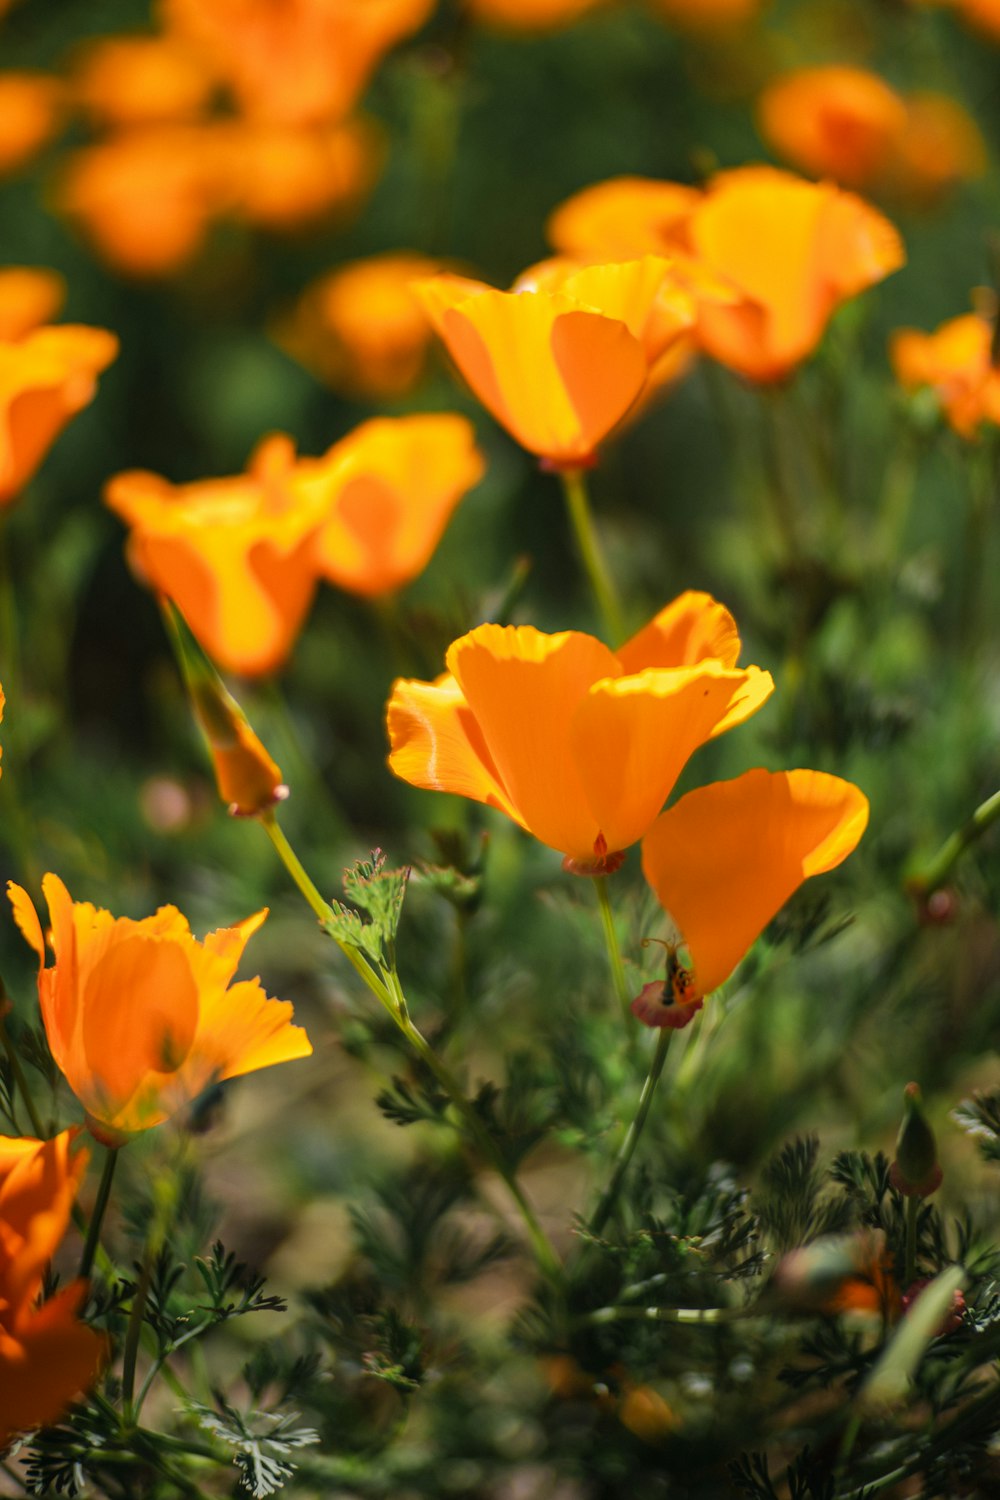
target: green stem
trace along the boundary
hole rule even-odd
[[[603,930],[615,989],[623,1017],[631,1033],[632,1029],[631,1000],[614,922],[609,896],[606,876],[600,875],[593,878],[598,899]]]
[[[600,1326],[621,1321],[639,1321],[694,1325],[703,1324],[718,1324],[739,1320],[753,1315],[752,1311],[739,1308],[679,1308],[606,1306],[586,1315],[579,1320],[581,1326]]]
[[[917,1222],[920,1200],[916,1195],[907,1196],[906,1205],[906,1216],[904,1281],[907,1288],[911,1286],[916,1277]]]
[[[151,1283],[155,1258],[154,1248],[151,1242],[147,1242],[138,1283],[130,1311],[123,1356],[122,1379],[122,1399],[124,1420],[129,1427],[134,1424],[136,1416],[133,1404],[137,1359],[145,1307]]]
[[[908,881],[910,888],[922,895],[930,895],[945,883],[953,867],[965,849],[977,841],[1000,816],[1000,791],[997,791],[979,806],[965,824],[950,835],[937,854],[922,870],[912,875]]]
[[[558,470],[577,546],[595,598],[605,631],[612,646],[620,644],[624,638],[623,612],[599,543],[591,512],[584,470],[576,468]]]
[[[589,1233],[596,1238],[601,1234],[616,1204],[626,1173],[643,1130],[653,1097],[663,1068],[672,1034],[671,1028],[662,1028],[659,1033],[656,1050],[642,1090],[636,1112],[620,1148],[610,1181],[590,1222]]]
[[[90,1278],[98,1247],[101,1228],[109,1200],[120,1148],[116,1147],[107,1147],[105,1161],[92,1216],[88,1228],[78,1274],[82,1278]]]

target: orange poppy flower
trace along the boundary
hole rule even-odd
[[[984,138],[974,120],[957,101],[945,95],[932,92],[917,92],[906,97],[907,121],[890,168],[890,184],[898,194],[919,207],[932,207],[960,182],[981,177],[986,171],[988,159]]]
[[[31,267],[9,267],[0,269],[0,342],[15,342],[49,321],[57,314],[65,298],[65,282],[57,272]]]
[[[578,260],[594,262],[624,260],[649,254],[664,255],[672,253],[678,242],[676,233],[703,196],[698,189],[672,182],[634,176],[620,176],[585,188],[553,210],[546,224],[546,237],[557,251]]]
[[[861,188],[881,179],[907,126],[907,109],[902,98],[877,75],[860,68],[838,65],[799,69],[773,81],[757,101],[757,122],[763,138],[780,155],[805,172],[834,179],[850,187]]]
[[[0,1450],[19,1432],[55,1421],[73,1398],[94,1380],[106,1348],[103,1339],[77,1319],[76,1312],[85,1288],[81,1281],[65,1286],[39,1306],[37,1302],[46,1268],[67,1228],[76,1191],[89,1157],[86,1151],[73,1149],[75,1131],[65,1131],[49,1141],[0,1137]]]
[[[718,174],[709,184],[709,190],[686,223],[685,236],[692,254],[712,272],[729,280],[743,295],[736,305],[705,299],[701,307],[697,334],[702,348],[714,358],[752,380],[767,382],[783,379],[815,349],[836,307],[897,269],[905,260],[901,238],[889,221],[861,199],[828,183],[813,183],[770,167],[747,167]]]
[[[702,744],[753,714],[774,690],[770,673],[735,666],[741,644],[731,615],[707,595],[688,592],[671,603],[615,654],[592,636],[572,631],[549,636],[531,627],[482,625],[454,643],[447,654],[448,673],[432,683],[398,680],[388,706],[391,770],[413,785],[457,794],[497,807],[544,843],[566,855],[565,866],[581,874],[617,869],[624,850],[649,828],[689,757]]]
[[[322,486],[303,484],[303,477],[317,470],[317,460],[297,461],[291,439],[277,434],[259,444],[244,475],[175,486],[151,472],[131,471],[115,476],[106,489],[106,502],[131,527],[129,557],[145,581],[174,601],[205,651],[226,670],[252,677],[278,669],[287,658],[313,598],[317,582],[312,542],[327,503]]]
[[[267,918],[266,908],[237,925],[195,940],[183,915],[171,905],[138,922],[72,899],[59,877],[48,873],[41,884],[49,907],[55,966],[45,967],[45,944],[39,919],[27,892],[11,882],[8,889],[17,925],[39,959],[39,1001],[50,1049],[67,1082],[86,1111],[91,1132],[110,1145],[166,1120],[212,1084],[281,1062],[309,1056],[312,1049],[304,1030],[292,1024],[292,1005],[266,997],[258,979],[231,983],[247,942]]]
[[[244,114],[263,120],[292,125],[328,122],[345,116],[355,106],[383,55],[401,39],[418,30],[429,16],[435,0],[285,0],[277,6],[273,0],[162,0],[161,12],[169,30],[196,45],[216,75],[226,83]]]
[[[13,342],[0,342],[0,504],[8,503],[20,493],[67,422],[94,398],[97,376],[114,360],[119,346],[115,335],[104,330],[77,325],[41,327]]]
[[[206,104],[213,87],[212,76],[179,38],[157,35],[121,35],[102,38],[87,44],[74,55],[70,84],[75,99],[95,124],[105,127],[137,127],[180,122],[195,118]]]
[[[932,334],[913,329],[898,330],[890,340],[890,357],[897,378],[906,389],[915,390],[926,387],[933,391],[950,424],[962,437],[973,438],[982,422],[1000,423],[1000,373],[994,360],[995,319],[973,312],[941,324]]]
[[[506,29],[525,31],[542,31],[568,25],[605,2],[605,0],[470,0],[470,12],[478,20]]]
[[[1000,0],[951,0],[949,1],[967,23],[994,40],[1000,40]]]
[[[578,467],[592,462],[596,448],[646,390],[654,365],[678,332],[677,315],[666,307],[662,292],[672,272],[669,261],[649,256],[640,260],[560,272],[558,289],[499,291],[460,276],[440,276],[415,287],[452,358],[478,398],[521,445],[556,467]]]
[[[433,332],[428,317],[410,286],[413,281],[434,276],[441,268],[439,263],[412,252],[393,252],[347,263],[310,285],[275,332],[282,346],[332,387],[378,399],[402,396],[420,380]]]
[[[651,1026],[675,1024],[674,1008],[695,1005],[723,983],[772,917],[807,878],[835,868],[853,851],[867,827],[868,801],[856,786],[832,775],[806,770],[771,773],[757,768],[731,781],[711,784],[687,794],[658,818],[642,840],[643,873],[675,926],[669,944],[673,961],[668,967],[668,981],[654,997],[648,985],[632,1009]]]
[[[321,574],[340,588],[366,597],[390,593],[416,577],[426,566],[456,505],[485,472],[485,462],[475,443],[472,425],[454,413],[377,419],[366,422],[330,450],[320,464],[320,482],[329,496],[327,517],[317,536],[315,558]]]
[[[336,213],[349,214],[357,209],[378,178],[384,156],[382,134],[372,121],[358,118],[330,126],[298,126],[246,120],[229,120],[215,127],[214,147],[224,188],[226,210],[249,223],[273,230],[293,230]]]
[[[61,127],[63,115],[63,87],[59,80],[46,74],[25,72],[0,72],[0,174],[12,173],[26,163],[52,139]]]

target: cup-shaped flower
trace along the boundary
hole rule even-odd
[[[687,222],[684,233],[691,253],[710,271],[729,280],[742,296],[735,305],[706,299],[701,308],[697,335],[704,350],[717,360],[754,381],[769,382],[785,378],[814,351],[836,307],[897,269],[905,259],[901,239],[891,223],[863,200],[828,183],[813,183],[770,167],[747,167],[718,174]]]
[[[681,329],[665,306],[665,288],[671,277],[670,261],[654,257],[611,265],[560,269],[557,288],[541,284],[504,293],[463,277],[442,276],[416,286],[450,355],[477,397],[522,446],[558,467],[578,467],[592,462],[597,445],[612,431],[647,388],[651,370]]]
[[[993,357],[994,320],[979,312],[972,312],[946,322],[931,334],[910,328],[896,331],[890,340],[890,357],[897,379],[904,388],[915,391],[924,388],[931,390],[951,426],[961,437],[973,439],[982,423],[1000,424],[1000,373]]]
[[[591,185],[566,200],[553,211],[546,222],[546,238],[559,253],[583,261],[599,262],[629,259],[647,254],[666,255],[677,244],[677,231],[700,200],[701,191],[688,185],[637,176],[621,176]]]
[[[49,1141],[0,1137],[0,1449],[18,1432],[55,1421],[70,1401],[93,1381],[104,1354],[104,1340],[75,1317],[85,1286],[79,1282],[63,1287],[39,1306],[37,1301],[47,1265],[66,1232],[78,1183],[87,1163],[87,1152],[74,1149],[75,1131],[65,1131]]]
[[[642,860],[645,876],[674,925],[670,946],[675,958],[657,1005],[645,990],[636,1012],[649,1026],[672,1024],[671,1007],[695,1004],[722,984],[773,916],[806,879],[837,867],[854,849],[868,824],[868,801],[858,787],[833,775],[807,770],[772,773],[757,768],[731,781],[714,783],[684,795],[653,823],[643,841]]]
[[[31,159],[59,131],[64,111],[63,85],[59,79],[41,73],[23,72],[0,72],[0,176],[14,172]]]
[[[900,95],[877,75],[865,69],[839,65],[797,69],[771,82],[757,101],[757,120],[762,136],[780,156],[799,169],[817,176],[829,176],[848,187],[862,188],[877,182],[884,174],[907,124],[907,109]]]
[[[499,808],[539,840],[564,854],[566,867],[580,873],[599,873],[618,867],[624,850],[648,830],[690,756],[701,744],[753,714],[774,688],[768,672],[734,666],[741,644],[730,614],[706,594],[683,594],[615,654],[595,638],[575,631],[549,635],[527,626],[482,625],[452,644],[447,654],[448,673],[433,683],[398,680],[388,706],[391,770],[412,785],[459,794]]]
[[[17,266],[0,269],[0,342],[16,342],[49,321],[57,314],[65,298],[65,282],[57,272],[41,268]]]
[[[315,562],[323,576],[338,587],[366,597],[391,593],[417,576],[425,568],[457,504],[482,477],[485,465],[469,421],[453,413],[374,419],[361,425],[328,452],[318,466],[317,484],[326,488],[328,499],[326,518],[316,537]]]
[[[330,125],[295,125],[252,120],[228,120],[215,125],[213,148],[218,157],[226,211],[246,222],[274,231],[293,231],[333,215],[340,217],[353,213],[376,182],[383,162],[383,135],[370,119],[355,118]]]
[[[0,343],[0,505],[13,500],[27,483],[68,421],[91,401],[96,391],[97,377],[112,361],[118,352],[118,339],[106,330],[78,325],[41,327],[16,340]]]
[[[86,1112],[90,1131],[110,1144],[165,1121],[213,1083],[312,1053],[305,1030],[292,1024],[292,1005],[268,997],[256,979],[231,983],[247,942],[267,917],[266,910],[197,941],[181,912],[168,905],[145,919],[117,918],[87,902],[74,902],[60,879],[49,873],[41,884],[48,903],[54,966],[45,966],[45,943],[36,910],[24,889],[10,883],[9,893],[18,927],[39,958],[39,1003],[52,1056]]]
[[[278,669],[288,656],[317,588],[312,540],[327,504],[321,487],[302,484],[303,473],[316,467],[316,461],[297,461],[290,439],[276,435],[259,444],[244,475],[175,486],[150,472],[130,471],[113,478],[106,492],[107,503],[131,527],[130,558],[142,577],[176,604],[205,651],[224,669],[252,677]]]

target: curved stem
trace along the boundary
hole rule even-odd
[[[679,1308],[620,1306],[606,1306],[590,1313],[579,1319],[581,1326],[600,1326],[621,1321],[635,1321],[658,1322],[693,1325],[702,1324],[716,1324],[740,1320],[755,1315],[751,1309],[721,1307],[695,1308]]]
[[[559,474],[576,543],[602,619],[604,629],[612,646],[620,644],[624,638],[623,613],[613,582],[599,543],[591,512],[584,469],[559,469]]]
[[[120,1147],[107,1147],[103,1170],[93,1211],[88,1228],[78,1274],[82,1278],[90,1278],[98,1247],[101,1228],[109,1200],[119,1153]]]
[[[636,1112],[620,1148],[609,1183],[588,1226],[591,1236],[598,1237],[606,1224],[617,1202],[625,1176],[643,1130],[648,1113],[664,1064],[672,1033],[671,1029],[665,1028],[660,1031],[654,1056],[640,1096]]]
[[[607,885],[607,876],[600,875],[593,878],[598,899],[603,930],[615,989],[625,1022],[631,1027],[632,1022],[630,997],[621,953],[617,938]]]
[[[949,836],[936,855],[922,870],[911,876],[908,882],[909,887],[921,895],[930,895],[944,884],[962,853],[980,837],[1000,816],[1000,791],[997,791],[979,806],[965,824]]]

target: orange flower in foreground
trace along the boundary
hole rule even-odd
[[[773,691],[771,675],[754,667],[737,668],[740,640],[730,613],[707,595],[689,592],[674,600],[615,654],[593,637],[573,631],[549,636],[531,627],[483,625],[456,641],[447,652],[448,673],[432,683],[397,680],[388,707],[391,769],[404,780],[424,788],[455,793],[499,808],[542,842],[564,854],[566,867],[585,874],[617,869],[625,849],[646,833],[690,756],[702,744],[753,714]]]
[[[540,31],[568,25],[603,4],[606,0],[470,0],[470,13],[477,19],[506,29],[526,31]]]
[[[673,182],[634,176],[621,176],[586,187],[556,208],[546,222],[546,237],[558,252],[585,262],[624,260],[648,254],[666,255],[676,248],[678,229],[701,200],[701,192],[696,188]]]
[[[130,471],[114,477],[107,487],[106,502],[131,527],[129,557],[144,580],[175,603],[204,649],[224,669],[252,677],[278,669],[287,658],[313,598],[317,582],[312,539],[323,518],[327,501],[323,486],[302,482],[320,466],[318,460],[297,460],[290,438],[275,434],[257,446],[244,475],[176,486],[150,472]]]
[[[714,783],[687,794],[657,819],[643,839],[642,858],[644,874],[675,926],[668,947],[671,957],[666,986],[647,986],[632,1008],[641,1019],[652,1026],[675,1025],[686,1017],[675,1008],[695,1005],[722,984],[769,921],[805,879],[835,868],[854,850],[868,824],[868,801],[855,785],[834,776],[806,770],[772,773],[758,769],[727,782]]]
[[[973,312],[944,323],[933,334],[906,328],[893,334],[890,344],[890,357],[897,378],[906,389],[915,390],[926,387],[932,390],[953,429],[966,439],[974,437],[981,422],[1000,424],[1000,373],[994,359],[995,319]]]
[[[456,414],[441,414],[375,419],[363,424],[330,450],[320,464],[320,483],[329,494],[327,517],[316,539],[316,563],[323,576],[342,589],[368,597],[390,593],[416,577],[427,564],[456,505],[484,473],[485,465],[469,421]]]
[[[742,294],[736,305],[706,300],[701,307],[698,330],[700,344],[712,357],[752,380],[767,382],[783,379],[815,349],[836,307],[897,269],[905,260],[901,238],[889,221],[861,199],[828,183],[814,183],[768,167],[747,167],[718,174],[687,222],[685,236],[691,252],[708,270],[729,280]]]
[[[410,284],[414,281],[434,276],[441,268],[439,263],[412,252],[394,252],[345,264],[309,286],[277,331],[278,340],[286,350],[334,388],[377,398],[392,398],[406,393],[422,376],[433,331],[429,320]]]
[[[545,285],[504,293],[463,277],[442,276],[416,286],[443,342],[476,396],[522,446],[559,468],[590,464],[596,448],[645,391],[659,359],[694,317],[680,313],[677,298],[667,296],[672,263],[656,256],[612,265],[559,269],[556,290]]]
[[[88,1159],[87,1151],[71,1149],[77,1131],[65,1131],[49,1141],[0,1137],[0,1450],[19,1432],[55,1421],[72,1399],[94,1380],[104,1352],[104,1339],[77,1320],[76,1312],[85,1288],[80,1281],[62,1288],[40,1306],[37,1302],[46,1268],[67,1228],[76,1191]]]
[[[182,42],[170,36],[124,35],[101,38],[85,45],[73,58],[71,85],[75,98],[95,123],[107,127],[133,127],[178,122],[195,118],[207,102],[214,83],[209,73]]]
[[[39,958],[39,1004],[53,1057],[88,1115],[88,1126],[98,1138],[119,1145],[122,1137],[162,1123],[213,1083],[312,1053],[305,1031],[292,1024],[292,1005],[268,998],[256,979],[231,983],[247,942],[267,917],[266,909],[199,942],[191,934],[186,919],[171,905],[142,920],[119,918],[86,902],[73,902],[59,877],[49,873],[41,884],[49,906],[54,966],[46,968],[42,928],[28,893],[11,882],[8,889],[18,927]]]
[[[42,327],[13,342],[0,342],[0,505],[14,499],[37,469],[52,443],[73,415],[90,403],[95,393],[97,377],[117,355],[118,341],[109,331],[77,325]]]
[[[10,267],[0,269],[0,342],[16,342],[54,317],[65,299],[65,282],[58,273],[44,269],[29,267]]]
[[[907,109],[901,97],[878,76],[861,68],[835,65],[800,69],[779,78],[766,88],[756,104],[760,133],[778,154],[808,173],[830,177],[850,187],[862,188],[881,178],[907,124]]]
[[[0,174],[14,172],[33,157],[60,129],[63,112],[63,89],[59,80],[45,74],[24,72],[0,72]]]

